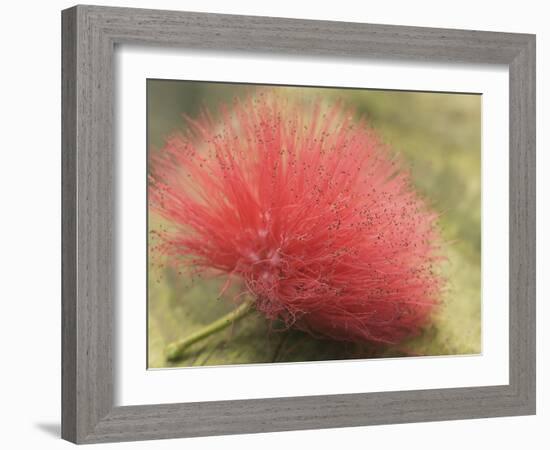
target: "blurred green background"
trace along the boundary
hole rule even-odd
[[[148,368],[187,366],[310,361],[376,357],[481,353],[481,196],[481,96],[474,94],[455,94],[355,89],[276,87],[291,96],[321,96],[328,99],[342,99],[368,120],[390,146],[408,162],[417,189],[428,201],[434,210],[442,214],[439,222],[446,245],[445,254],[448,259],[441,267],[448,280],[441,309],[428,329],[420,336],[396,348],[382,349],[366,345],[317,340],[299,331],[278,331],[256,312],[230,327],[188,349],[182,361],[168,364],[164,355],[166,345],[190,334],[232,310],[234,304],[217,298],[224,280],[199,278],[192,280],[169,269],[159,269],[150,263],[148,285]],[[167,134],[185,126],[181,113],[196,116],[204,106],[215,112],[220,103],[230,103],[233,98],[245,96],[260,87],[252,85],[162,80],[147,80],[148,147],[150,152],[159,151]],[[150,232],[160,225],[159,219],[149,214],[148,223]]]

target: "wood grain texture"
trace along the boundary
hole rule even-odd
[[[79,6],[63,11],[62,78],[63,87],[62,188],[63,219],[62,361],[62,437],[73,442],[84,443],[260,432],[528,414],[535,413],[535,39],[533,35],[333,22],[85,6]],[[115,308],[116,255],[113,250],[116,215],[114,124],[113,119],[113,55],[115,44],[146,44],[204,50],[220,50],[302,56],[320,55],[341,58],[376,58],[508,65],[510,76],[510,385],[467,388],[177,404],[113,407],[113,319]]]
[[[76,98],[76,10],[72,9],[63,14],[62,19],[62,127],[62,369],[62,435],[67,439],[76,441],[76,424],[75,420],[77,407],[76,396],[76,363],[77,357],[76,310],[77,306],[76,275],[77,260],[76,253]]]

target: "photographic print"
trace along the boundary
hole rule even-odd
[[[151,79],[147,80],[147,136],[148,368],[162,368],[474,354],[481,353],[481,95],[473,93],[416,92],[349,88],[264,85]]]

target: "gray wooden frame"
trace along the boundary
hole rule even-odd
[[[62,438],[78,443],[86,443],[276,431],[535,414],[535,35],[241,16],[88,6],[76,6],[62,12],[62,236]],[[403,59],[425,61],[503,64],[509,67],[510,95],[510,278],[509,283],[510,301],[510,384],[498,386],[248,400],[115,407],[113,401],[113,327],[115,271],[114,236],[115,199],[113,165],[116,151],[113,141],[113,55],[115,44],[125,43],[275,54],[319,55],[334,57]]]

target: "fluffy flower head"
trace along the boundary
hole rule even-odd
[[[187,132],[174,134],[150,158],[149,196],[151,208],[171,225],[160,234],[162,252],[170,257],[170,263],[227,274],[229,279],[239,278],[255,300],[256,309],[270,319],[277,319],[317,336],[355,342],[396,343],[416,334],[429,321],[432,310],[437,305],[442,282],[433,269],[438,259],[436,217],[411,185],[408,173],[364,121],[355,119],[352,112],[339,105],[328,105],[320,101],[293,100],[267,91],[240,101],[236,100],[230,108],[222,107],[214,120],[207,111],[198,120],[187,118]]]

